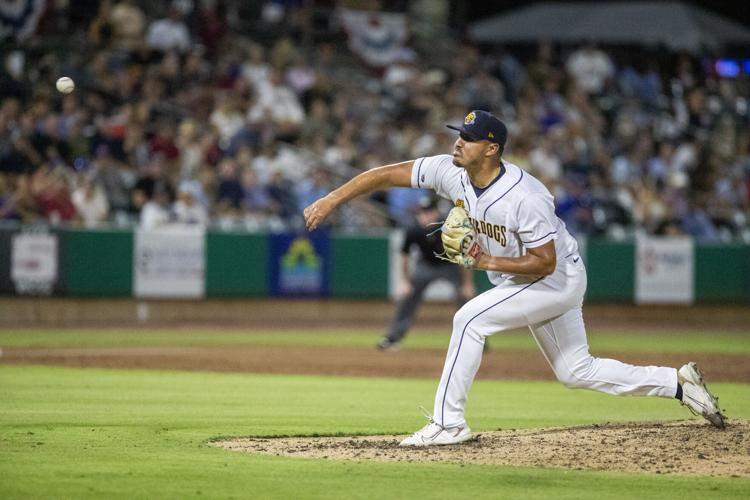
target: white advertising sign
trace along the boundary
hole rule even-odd
[[[135,236],[134,263],[134,292],[136,297],[161,297],[186,298],[203,297],[205,289],[205,231],[203,227],[168,226],[150,230],[138,230]]]
[[[57,252],[58,239],[56,235],[41,233],[18,233],[13,236],[11,254],[11,279],[19,293],[40,294],[51,294],[57,278],[58,271]]]
[[[667,238],[642,237],[637,239],[636,264],[636,282],[635,299],[637,303],[686,304],[692,303],[694,299],[694,247],[692,239],[687,237]]]

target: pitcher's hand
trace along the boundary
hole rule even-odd
[[[335,207],[335,203],[327,197],[324,197],[319,199],[304,209],[303,213],[307,229],[312,232],[315,229],[328,217]]]

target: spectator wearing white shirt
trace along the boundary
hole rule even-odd
[[[171,223],[174,219],[174,215],[171,209],[171,203],[169,191],[164,186],[160,185],[155,188],[153,198],[143,206],[140,217],[140,228],[149,230],[157,228]]]
[[[267,61],[264,48],[260,45],[256,44],[251,44],[248,49],[246,56],[247,60],[242,67],[242,76],[255,86],[259,86],[267,84],[270,80],[271,68]]]
[[[293,135],[298,133],[305,118],[305,113],[297,95],[284,82],[283,75],[275,68],[271,74],[271,78],[269,83],[257,86],[257,98],[247,115],[248,122],[255,125],[267,125],[271,123],[275,126],[277,137]]]
[[[554,136],[555,132],[551,130],[542,139],[537,147],[531,150],[529,157],[529,170],[534,175],[554,193],[559,186],[563,172],[562,165],[562,161],[557,152],[558,150]]]
[[[107,219],[109,211],[109,205],[105,191],[96,181],[93,172],[89,172],[83,179],[81,184],[76,188],[72,194],[72,201],[79,216],[81,217],[84,227],[89,228],[96,227],[103,224]]]
[[[215,127],[219,134],[222,147],[227,148],[233,138],[242,128],[245,124],[245,119],[238,107],[237,100],[229,94],[225,92],[217,93],[217,104],[209,118],[210,123]]]
[[[180,13],[175,7],[169,7],[167,11],[166,17],[154,21],[149,27],[146,38],[147,46],[151,49],[164,52],[175,50],[181,53],[187,52],[191,44],[189,32],[187,27],[183,21]]]
[[[175,217],[175,222],[186,224],[206,225],[208,222],[208,214],[205,206],[198,201],[201,199],[200,189],[201,190],[200,184],[196,181],[183,181],[180,185],[178,191],[178,198],[174,205],[173,209]]]
[[[566,70],[568,74],[574,78],[577,83],[584,91],[590,95],[598,95],[603,91],[607,80],[614,75],[614,66],[609,56],[605,53],[597,48],[595,44],[591,43],[585,43],[577,50],[571,54],[566,63]]]

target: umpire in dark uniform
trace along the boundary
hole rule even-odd
[[[457,306],[461,306],[475,295],[472,271],[437,258],[434,254],[443,252],[443,248],[440,231],[434,231],[439,227],[434,224],[440,222],[441,215],[434,197],[425,197],[420,200],[415,224],[408,228],[401,250],[400,261],[401,271],[401,281],[399,285],[397,309],[388,334],[379,341],[377,348],[384,351],[396,351],[411,326],[426,289],[432,282],[442,279],[449,281],[454,288]],[[413,247],[419,250],[415,265],[410,265],[410,252]]]

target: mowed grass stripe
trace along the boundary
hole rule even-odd
[[[666,500],[688,498],[746,498],[750,483],[747,479],[661,477],[656,475],[567,471],[563,470],[443,464],[356,462],[282,458],[229,452],[209,447],[207,441],[220,436],[406,434],[425,422],[416,407],[419,402],[428,406],[435,390],[435,380],[410,380],[222,374],[0,366],[0,478],[0,498],[367,498],[597,498],[650,498]],[[685,419],[692,417],[673,400],[654,398],[618,398],[588,391],[572,391],[552,382],[476,381],[468,409],[468,418],[475,431],[630,421]],[[742,384],[713,384],[733,418],[750,418],[750,391]]]
[[[163,347],[217,347],[262,345],[267,346],[344,347],[372,349],[383,332],[375,329],[355,330],[325,330],[321,329],[299,330],[198,330],[179,329],[175,330],[159,329],[154,330],[88,329],[50,329],[46,330],[9,330],[0,332],[0,347],[49,348]],[[750,333],[727,332],[677,333],[666,332],[633,333],[597,331],[590,334],[589,343],[593,351],[626,352],[695,353],[734,355],[750,355]],[[403,343],[406,348],[421,348],[446,349],[449,338],[449,331],[414,330]],[[509,349],[536,350],[537,346],[528,331],[523,330],[498,334],[491,337],[488,342],[493,349]]]

